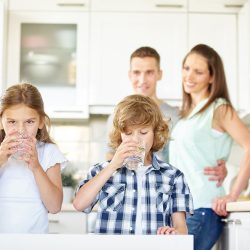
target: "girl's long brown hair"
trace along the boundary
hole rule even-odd
[[[22,83],[11,86],[4,93],[1,98],[0,109],[0,118],[1,118],[5,110],[15,105],[23,104],[32,109],[36,110],[39,115],[41,120],[44,120],[44,124],[45,124],[43,128],[38,130],[36,137],[37,140],[40,141],[50,143],[54,143],[50,137],[49,134],[50,125],[50,120],[48,116],[45,112],[44,109],[44,105],[41,94],[40,93],[36,87],[29,83]],[[3,129],[0,129],[0,142],[2,142],[3,141],[5,137],[5,133]]]

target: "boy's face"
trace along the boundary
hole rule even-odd
[[[156,96],[156,91],[157,83],[162,77],[162,72],[159,68],[159,66],[157,63],[156,59],[152,57],[146,57],[142,58],[138,57],[134,57],[131,61],[130,65],[129,78],[132,84],[133,89],[135,94],[141,94],[145,96],[151,97],[151,98]]]
[[[144,142],[145,148],[145,158],[147,159],[149,155],[151,149],[153,145],[154,139],[154,134],[153,127],[151,126],[142,127],[140,126],[132,126],[128,127],[126,132],[122,133],[121,134],[122,141],[133,141],[137,142],[141,141]]]

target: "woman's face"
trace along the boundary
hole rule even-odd
[[[213,83],[212,82],[213,79],[209,72],[208,65],[206,59],[202,56],[198,54],[192,53],[187,57],[183,66],[182,73],[182,79],[184,91],[192,96],[198,95],[198,96],[206,98],[209,94],[209,85]]]

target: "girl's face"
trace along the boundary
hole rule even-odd
[[[209,91],[208,89],[213,79],[212,78],[209,71],[207,62],[205,58],[198,54],[193,53],[188,56],[183,66],[182,75],[182,79],[184,90],[187,93],[192,95],[193,96],[197,95],[200,97],[205,98],[209,95]]]
[[[138,126],[130,126],[132,127],[128,127],[126,132],[122,133],[121,134],[122,141],[134,141],[140,143],[138,142],[143,142],[145,147],[145,158],[147,159],[149,156],[150,151],[152,147],[154,140],[154,134],[153,127],[151,126],[142,127]]]
[[[2,115],[1,124],[5,132],[5,134],[9,134],[13,132],[25,133],[29,136],[34,136],[35,138],[38,130],[38,129],[42,129],[44,125],[44,123],[41,119],[37,111],[26,106],[26,105],[23,104],[20,104],[12,106],[4,111]]]

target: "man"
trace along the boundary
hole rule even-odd
[[[162,79],[162,71],[160,67],[160,56],[158,52],[153,48],[149,47],[140,47],[133,52],[130,57],[130,68],[128,74],[130,80],[135,94],[139,94],[150,97],[157,103],[166,119],[169,121],[169,125],[170,131],[177,122],[179,118],[179,111],[178,107],[173,107],[157,97],[157,85],[158,81]],[[209,180],[217,181],[217,185],[221,185],[227,173],[225,166],[225,162],[223,160],[219,160],[216,167],[206,167],[203,174],[210,175]],[[168,156],[169,156],[168,149],[168,143],[166,143],[162,150],[158,152],[159,158],[165,162],[169,163]],[[108,135],[113,127],[112,126],[113,115],[108,117],[107,125],[107,129]],[[114,153],[111,148],[107,148],[106,159],[111,160]]]

